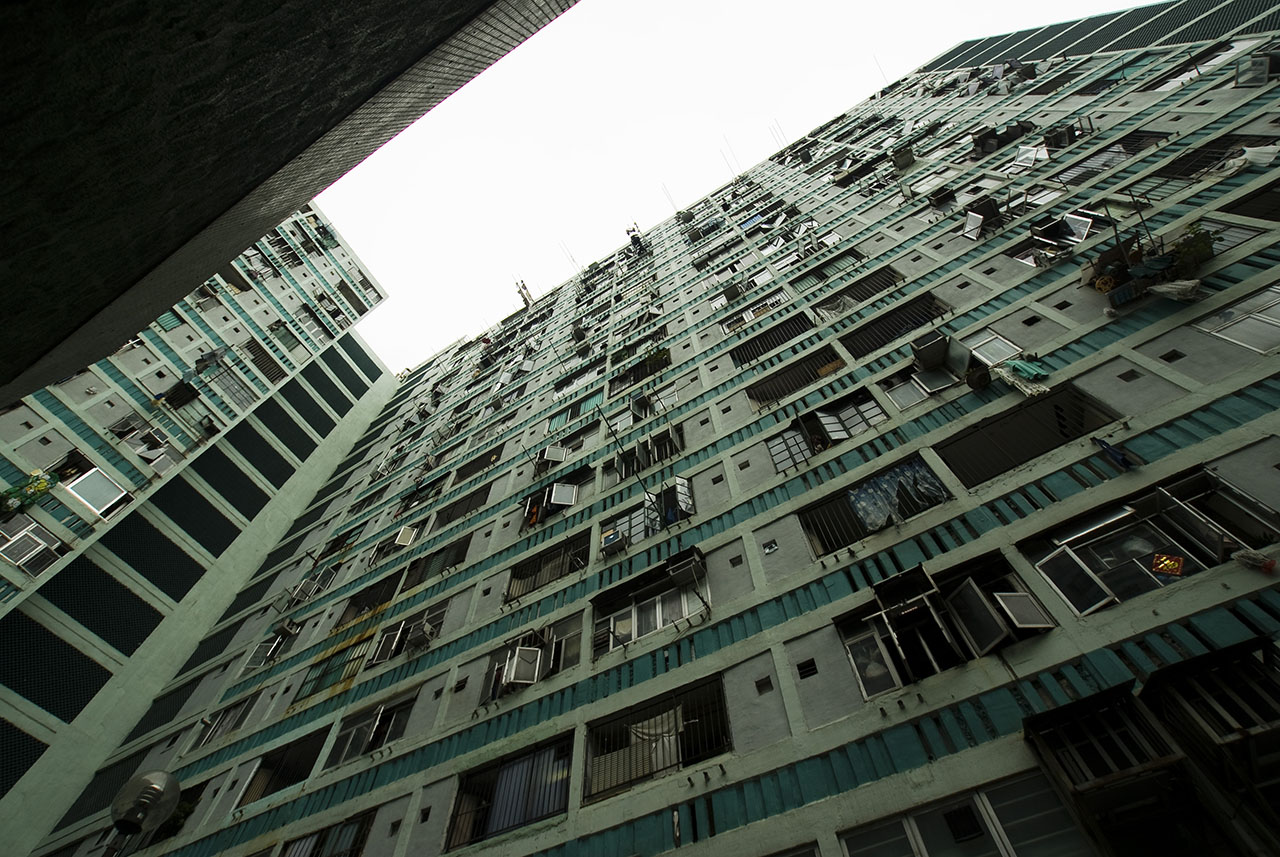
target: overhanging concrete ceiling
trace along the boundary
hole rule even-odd
[[[43,1],[0,5],[0,29],[11,34],[0,66],[7,87],[0,115],[4,171],[0,217],[0,310],[6,344],[0,355],[0,407],[108,355],[232,258],[384,143],[567,8],[577,0],[306,0],[197,0],[176,4],[126,0],[89,4]]]

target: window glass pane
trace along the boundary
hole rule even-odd
[[[1111,601],[1111,596],[1076,560],[1066,549],[1062,549],[1040,562],[1037,566],[1076,611],[1083,615]]]
[[[630,612],[629,610],[615,616],[613,622],[614,645],[619,645],[628,642],[632,639],[632,628],[633,626]]]
[[[867,634],[852,641],[847,646],[863,688],[865,696],[869,698],[897,687],[898,683],[875,634]]]
[[[900,409],[904,409],[920,402],[927,398],[926,394],[910,381],[891,388],[887,392],[889,397]]]
[[[1249,317],[1227,325],[1216,332],[1219,336],[1258,351],[1268,351],[1280,346],[1280,326],[1275,325],[1261,319]]]
[[[657,629],[658,625],[658,601],[656,598],[638,605],[635,609],[636,621],[635,632],[637,637],[641,637]]]
[[[878,826],[857,830],[843,840],[851,857],[916,857],[908,839],[902,822],[896,820]]]
[[[664,625],[670,624],[682,618],[684,614],[682,599],[682,593],[678,590],[673,590],[666,593],[661,597],[662,607],[662,621]]]
[[[1037,772],[990,789],[986,793],[1003,831],[1019,857],[1091,857],[1094,853],[1083,835],[1057,797],[1045,777]]]
[[[101,512],[123,496],[125,492],[109,477],[100,470],[95,469],[85,474],[68,485],[68,490],[84,502],[96,512]]]

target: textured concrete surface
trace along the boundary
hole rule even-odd
[[[110,0],[101,4],[24,2],[0,6],[0,28],[12,35],[1,63],[7,91],[0,117],[0,153],[7,168],[0,182],[0,273],[6,285],[0,297],[8,346],[0,357],[0,403],[10,401],[104,356],[207,278],[212,272],[413,121],[575,2],[571,0],[371,0],[358,4],[321,0],[258,3],[245,0],[205,0],[180,5]]]

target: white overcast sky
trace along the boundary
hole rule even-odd
[[[1132,6],[1115,0],[1082,0],[1062,6],[993,0],[984,3],[793,0],[583,0],[456,93],[320,195],[317,201],[391,297],[359,325],[359,330],[393,371],[415,366],[458,337],[474,335],[520,307],[514,279],[524,279],[536,298],[625,242],[627,225],[651,226],[674,214],[667,192],[679,208],[693,202],[801,135],[965,39],[1007,32]]]

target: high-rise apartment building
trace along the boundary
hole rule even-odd
[[[460,341],[406,375],[360,437],[327,459],[332,473],[238,593],[217,598],[149,708],[66,807],[36,853],[88,857],[121,848],[150,857],[377,857],[410,854],[596,855],[723,854],[843,857],[1276,854],[1280,600],[1271,571],[1280,552],[1280,285],[1280,162],[1276,162],[1280,13],[1269,3],[1176,1],[964,43],[798,140],[475,338]],[[150,769],[170,770],[184,787],[178,812],[157,832],[123,843],[109,828],[105,806],[126,778]]]
[[[0,518],[0,637],[6,654],[0,667],[0,733],[3,743],[0,808],[9,848],[24,854],[48,831],[114,746],[124,739],[202,635],[303,508],[332,465],[385,402],[395,381],[348,328],[385,296],[322,213],[308,205],[225,266],[110,357],[0,410],[0,476],[5,487]]]

